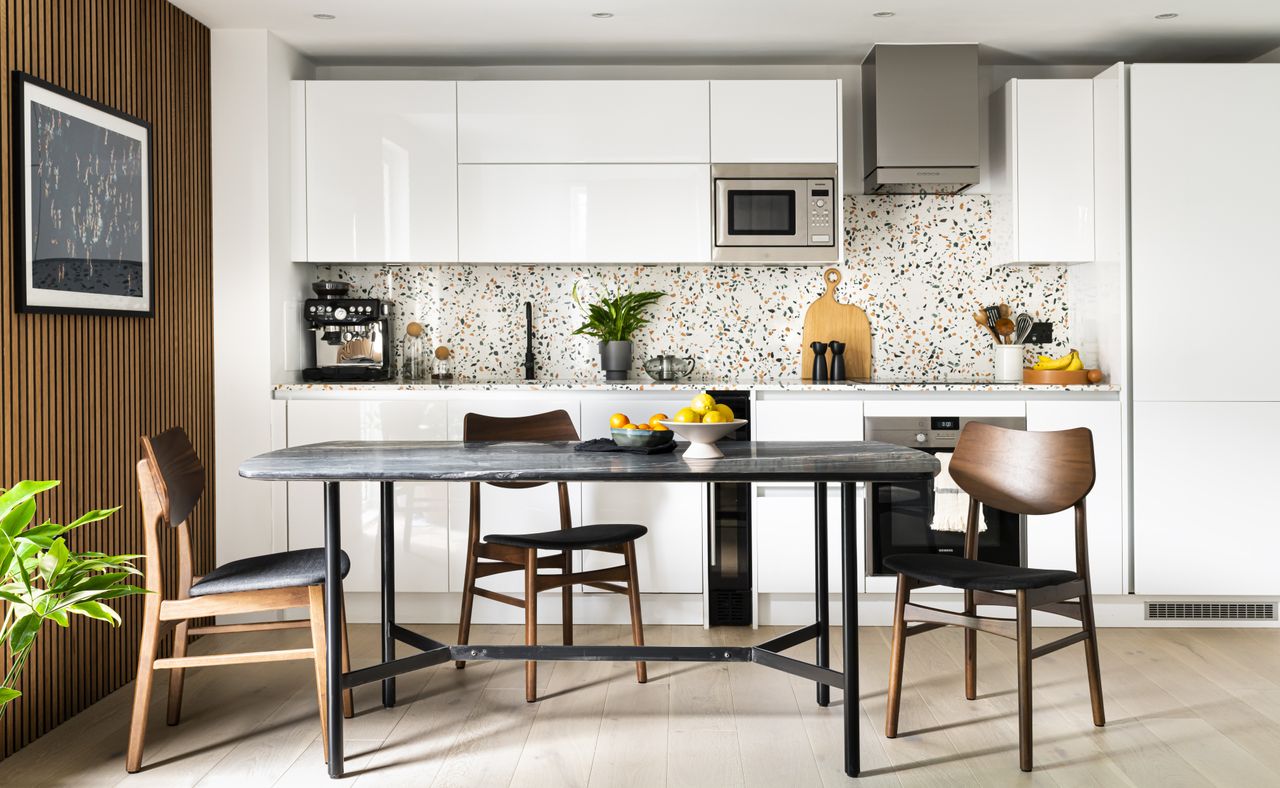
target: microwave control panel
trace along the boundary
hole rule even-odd
[[[835,244],[833,212],[839,203],[835,194],[833,180],[825,179],[807,180],[808,206],[808,246],[830,246]]]

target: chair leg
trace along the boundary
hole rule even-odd
[[[890,671],[887,699],[885,735],[888,739],[897,737],[906,636],[905,608],[910,592],[907,576],[899,572],[895,602],[891,650]]]
[[[1092,595],[1090,590],[1079,599],[1082,619],[1082,628],[1090,634],[1084,645],[1094,725],[1100,727],[1105,726],[1105,716],[1100,673],[1100,665]]]
[[[572,586],[567,584],[562,587],[562,641],[564,645],[573,645],[573,615]],[[572,552],[565,550],[562,555],[563,566],[562,571],[566,576],[572,573]]]
[[[1020,769],[1025,772],[1032,771],[1032,668],[1031,611],[1026,590],[1016,590],[1016,618],[1019,726],[1019,759]]]
[[[309,615],[314,654],[314,667],[321,728],[321,739],[325,763],[329,762],[327,726],[326,654],[325,637],[324,596],[322,584],[308,587],[309,597]]]
[[[154,605],[146,605],[140,642],[139,655],[126,764],[126,768],[129,773],[135,773],[140,770],[147,726],[149,705],[154,673],[154,665],[159,643],[159,612],[158,603]]]
[[[537,645],[537,549],[528,549],[526,553],[525,580],[525,644],[530,646]],[[536,698],[536,682],[537,662],[531,660],[526,662],[525,676],[526,682],[526,702],[534,702]]]
[[[976,698],[977,666],[977,630],[965,628],[964,633],[965,698],[972,701]],[[976,616],[976,606],[974,602],[974,595],[972,591],[964,591],[964,613],[968,616]]]
[[[468,548],[468,552],[462,596],[462,606],[459,623],[458,645],[465,645],[469,643],[469,632],[471,623],[474,600],[474,592],[476,580],[476,566],[478,562],[472,548]],[[459,660],[454,663],[457,669],[465,669],[466,661]]]
[[[341,663],[343,672],[350,672],[351,668],[350,661],[347,622],[345,611],[345,598],[341,608],[341,622],[342,626],[341,641]],[[343,718],[350,719],[354,717],[354,702],[352,689],[346,689],[343,693]]]
[[[169,672],[167,724],[173,726],[179,724],[185,673],[185,668],[173,668]],[[173,657],[178,658],[187,656],[189,622],[184,620],[177,625],[175,629],[173,645]]]
[[[624,546],[624,557],[628,572],[628,595],[634,646],[643,646],[644,642],[640,595],[638,584],[638,573],[634,542],[627,542]],[[636,664],[636,671],[637,683],[647,683],[647,667],[645,662],[639,660]]]

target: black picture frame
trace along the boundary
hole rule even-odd
[[[18,312],[155,317],[153,137],[151,123],[18,70],[12,71],[12,222],[16,308]],[[62,257],[39,255],[67,249]],[[33,124],[39,124],[40,134],[33,135]],[[42,227],[43,240],[34,230]],[[95,253],[113,255],[96,258]]]

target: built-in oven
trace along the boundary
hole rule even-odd
[[[713,261],[796,262],[825,262],[840,260],[840,241],[838,237],[840,197],[837,191],[837,167],[833,164],[716,164],[711,166],[714,197],[714,232]]]
[[[963,555],[968,499],[949,476],[948,467],[960,434],[967,422],[979,421],[1010,429],[1026,429],[1024,417],[968,417],[931,415],[918,417],[866,417],[864,424],[864,438],[915,448],[936,455],[942,466],[942,472],[931,482],[893,483],[874,483],[867,486],[866,504],[868,575],[892,575],[884,565],[886,556],[905,553]],[[1022,516],[982,505],[977,559],[1016,566],[1023,565],[1025,520]]]
[[[708,622],[710,626],[750,626],[752,622],[752,485],[748,483],[712,483],[708,486]],[[737,417],[747,419],[748,423],[725,437],[721,441],[749,441],[751,437],[750,396],[747,391],[711,391],[716,402],[729,406]]]

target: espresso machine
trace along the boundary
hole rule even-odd
[[[306,381],[383,381],[392,378],[392,366],[390,336],[390,304],[373,299],[351,298],[347,296],[349,285],[341,282],[316,282],[312,286],[318,297],[304,300],[303,319],[312,335],[310,366],[302,371]]]

